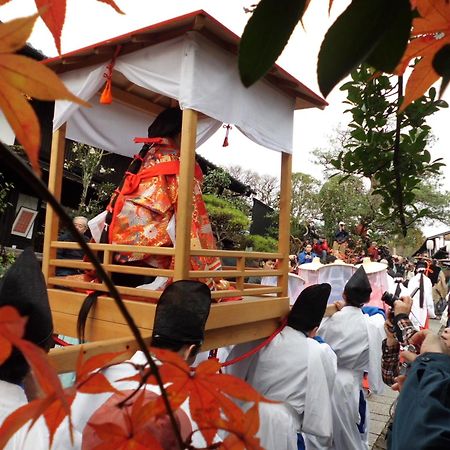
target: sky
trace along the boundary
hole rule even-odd
[[[107,5],[95,0],[67,0],[66,20],[62,37],[62,52],[64,53],[146,26],[202,8],[237,34],[241,35],[249,16],[243,8],[253,4],[255,0],[163,0],[115,0],[126,14],[120,15]],[[327,0],[314,0],[303,18],[303,25],[298,25],[278,61],[282,67],[319,94],[316,73],[317,57],[322,39],[326,31],[336,18],[349,4],[351,0],[335,0],[329,17]],[[314,163],[312,153],[315,148],[326,148],[336,129],[344,126],[351,120],[344,112],[347,106],[342,103],[344,96],[336,87],[326,99],[329,105],[324,111],[316,109],[300,110],[295,113],[294,136],[293,170],[304,172],[323,180],[322,168]],[[234,129],[230,132],[228,148],[222,147],[225,131],[221,129],[197,151],[214,163],[226,166],[237,165],[254,170],[261,174],[279,175],[281,160],[280,154],[266,149],[253,143]],[[431,150],[433,158],[443,157],[445,162],[450,166],[448,122],[450,111],[444,109],[433,116],[429,122],[437,141]],[[38,21],[28,42],[48,56],[56,56],[57,52],[51,35],[42,22]],[[0,20],[4,21],[34,13],[36,9],[34,0],[13,0],[0,8]],[[450,190],[450,176],[446,175],[443,187]],[[450,90],[443,98],[450,102]],[[435,227],[432,232],[441,231]]]

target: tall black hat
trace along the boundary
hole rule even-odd
[[[403,276],[402,274],[391,269],[388,269],[387,273],[391,278],[396,279],[402,279],[403,281]]]
[[[39,262],[31,248],[26,248],[16,260],[0,281],[0,306],[5,306],[7,305],[15,307],[21,315],[28,317],[24,338],[38,345],[44,344],[51,335],[53,331],[53,324],[46,286]]]
[[[344,288],[344,292],[346,295],[348,302],[352,304],[357,304],[361,305],[369,301],[372,290],[368,277],[363,266],[360,266],[348,281]]]
[[[323,317],[331,291],[331,286],[327,283],[311,285],[302,291],[296,300],[287,318],[287,325],[299,331],[310,331],[319,325]]]
[[[211,292],[207,285],[198,281],[186,280],[180,280],[169,285],[162,294],[158,302],[156,310],[153,332],[153,337],[158,337],[177,342],[190,344],[203,342],[204,336],[204,329],[209,314],[211,303]]]
[[[415,266],[415,269],[416,273],[420,271],[425,271],[428,267],[428,262],[427,264],[426,260],[418,260]]]

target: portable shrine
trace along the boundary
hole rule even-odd
[[[315,257],[311,263],[307,263],[299,266],[299,275],[302,279],[304,281],[303,285],[303,289],[311,285],[319,283],[319,269],[325,266],[320,262],[320,257]]]
[[[139,148],[133,141],[134,136],[146,136],[146,131],[153,118],[166,107],[179,104],[183,112],[178,207],[176,218],[176,244],[173,248],[139,247],[139,252],[156,255],[171,255],[175,257],[174,269],[157,269],[113,264],[113,252],[137,251],[131,246],[103,244],[90,244],[92,249],[101,252],[105,270],[110,273],[132,273],[171,277],[175,280],[205,277],[218,277],[231,280],[236,290],[213,292],[213,298],[241,296],[244,300],[213,304],[207,326],[205,349],[252,340],[269,335],[289,309],[288,278],[292,150],[294,110],[327,106],[325,101],[281,68],[275,65],[264,78],[248,89],[241,84],[237,67],[238,37],[205,12],[197,11],[77,50],[46,62],[61,78],[70,91],[93,106],[89,109],[67,102],[56,102],[53,126],[54,130],[48,188],[60,200],[66,138],[114,153],[133,156]],[[190,236],[195,150],[224,124],[231,124],[253,142],[280,153],[281,186],[278,251],[274,253],[191,249]],[[69,280],[55,276],[55,266],[86,270],[92,267],[89,262],[57,259],[57,249],[62,248],[77,248],[77,243],[57,242],[59,222],[57,215],[48,206],[45,227],[43,271],[47,281],[56,333],[76,337],[76,323],[80,305],[86,295],[83,290],[93,289],[103,292],[87,320],[85,353],[92,354],[107,351],[127,350],[130,355],[136,348],[127,325],[103,284]],[[159,297],[160,291],[131,288],[119,285],[118,289],[144,337],[150,337],[156,305],[152,302]],[[196,255],[234,258],[236,265],[221,271],[190,271],[190,257]],[[60,373],[74,368],[78,347],[74,346],[52,352],[52,358]],[[246,261],[260,258],[278,259],[278,268],[269,272],[251,267]],[[246,283],[246,277],[255,276],[277,276],[276,286],[253,285]],[[113,100],[109,105],[99,104],[106,80]]]
[[[332,288],[328,302],[329,304],[342,299],[342,293],[347,282],[356,270],[355,266],[346,263],[338,259],[334,263],[322,266],[319,270],[318,283],[329,283]]]

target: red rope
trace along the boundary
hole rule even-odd
[[[133,140],[134,143],[146,143],[161,144],[164,142],[164,138],[156,137],[135,137]]]
[[[59,338],[59,337],[55,335],[54,334],[53,339],[56,345],[65,346],[69,346],[73,345]]]
[[[243,354],[229,361],[221,363],[221,367],[226,367],[232,365],[245,359],[251,356],[256,353],[271,342],[285,327],[287,324],[287,320],[286,318],[282,320],[280,325],[269,337],[254,348]]]

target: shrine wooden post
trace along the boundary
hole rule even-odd
[[[63,124],[60,128],[53,133],[49,173],[48,188],[57,200],[61,202],[61,195],[63,174],[65,151],[66,124]],[[57,240],[58,236],[59,222],[59,217],[47,202],[45,222],[42,269],[46,281],[55,274],[55,267],[50,265],[50,259],[55,259],[57,250],[51,247],[50,243]]]
[[[193,204],[193,185],[195,165],[195,152],[198,115],[196,111],[187,108],[183,113],[180,155],[180,162],[179,185],[176,220],[175,266],[174,269],[174,280],[188,279],[190,267],[191,233],[190,232],[191,228]]]

